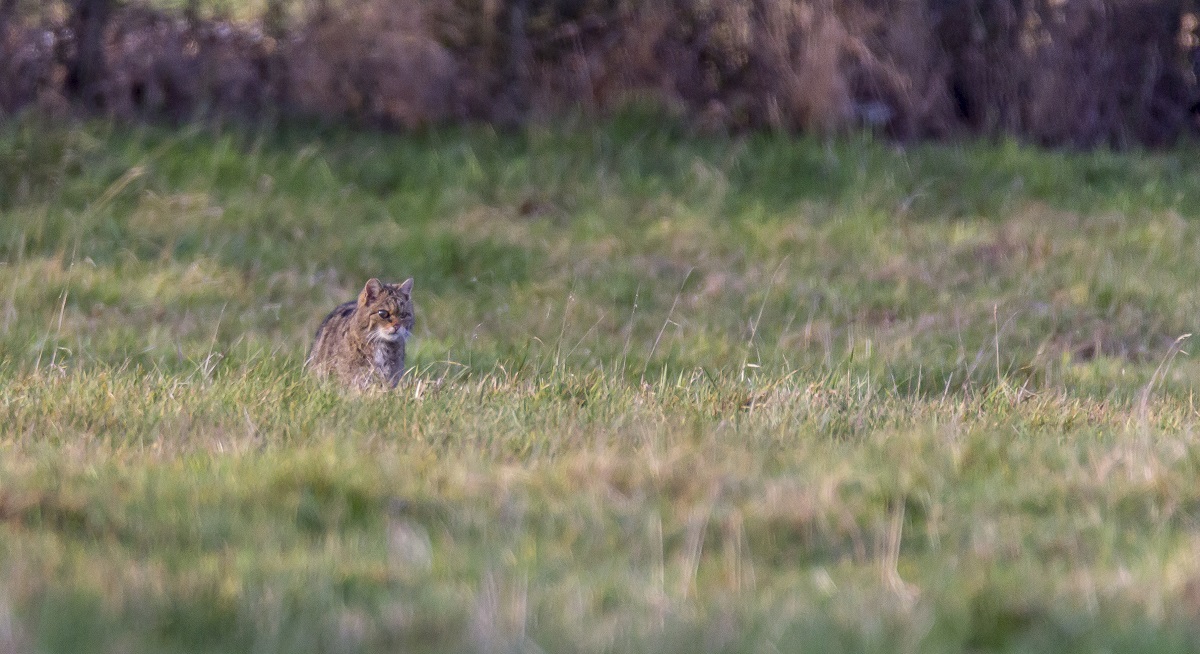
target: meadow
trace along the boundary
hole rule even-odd
[[[296,125],[260,130],[47,124],[29,117],[0,124],[0,652],[1189,652],[1200,639],[1200,420],[1194,400],[1200,365],[1187,354],[1200,310],[1200,158],[1192,145],[1158,153],[1054,152],[1007,143],[901,146],[864,137],[704,136],[656,115],[634,111],[598,124],[584,117],[504,132],[482,127],[385,134]],[[393,282],[414,276],[417,321],[407,377],[393,393],[349,394],[306,377],[300,367],[319,320],[374,275]]]

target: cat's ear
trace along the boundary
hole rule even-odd
[[[405,295],[411,295],[411,292],[413,284],[413,278],[409,278],[397,286],[400,292]]]
[[[383,285],[377,278],[370,278],[358,297],[358,306],[366,306],[375,301],[379,296],[383,289]]]

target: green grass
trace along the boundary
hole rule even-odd
[[[1193,394],[1200,367],[1186,352],[1200,312],[1200,160],[1193,149],[1154,154],[1052,153],[1006,144],[898,148],[859,137],[827,142],[772,135],[711,139],[634,112],[597,127],[580,122],[507,133],[474,128],[391,136],[293,127],[267,133],[52,125],[25,118],[0,125],[0,652],[537,652],[729,652],[1194,651],[1200,635],[1200,424]],[[349,395],[305,377],[299,367],[316,324],[337,303],[352,298],[368,277],[416,279],[417,324],[407,379],[393,394]]]

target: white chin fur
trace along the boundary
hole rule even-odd
[[[376,333],[378,338],[385,341],[389,342],[406,341],[410,335],[410,331],[403,327],[398,327],[395,331],[389,332],[383,329],[377,329]]]

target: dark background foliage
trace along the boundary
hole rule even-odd
[[[653,106],[712,130],[772,129],[825,132],[865,127],[902,139],[1010,135],[1033,143],[1082,147],[1168,144],[1196,131],[1198,47],[1196,6],[1191,0],[576,0],[268,0],[250,8],[232,9],[213,0],[138,3],[119,0],[0,0],[0,113],[31,108],[59,114],[98,113],[124,119],[272,119],[294,115],[409,128],[436,123],[485,120],[506,126],[578,111],[601,115],[634,103]]]

